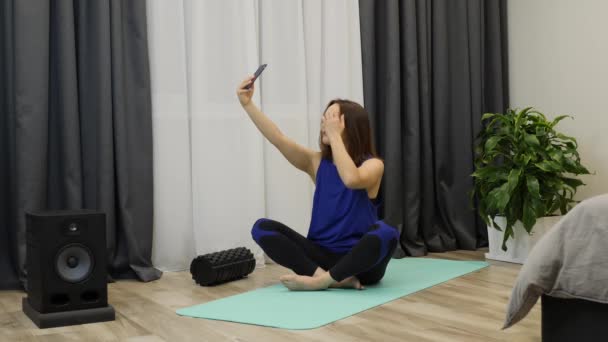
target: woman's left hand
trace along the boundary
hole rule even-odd
[[[337,110],[330,110],[325,113],[322,119],[322,125],[325,132],[329,138],[341,137],[345,127],[344,115]]]

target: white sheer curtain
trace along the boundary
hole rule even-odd
[[[155,231],[153,255],[155,266],[165,270],[185,269],[195,255],[242,246],[252,249],[258,258],[263,255],[251,239],[250,230],[255,220],[261,217],[276,219],[305,234],[309,225],[313,186],[308,176],[291,167],[275,149],[258,132],[238,103],[235,95],[236,85],[262,63],[267,63],[268,67],[256,85],[257,91],[254,101],[276,122],[283,132],[302,144],[317,148],[320,117],[326,103],[337,96],[363,102],[358,0],[323,1],[319,0],[287,1],[283,0],[179,1],[148,0],[148,22],[153,99],[155,179]]]

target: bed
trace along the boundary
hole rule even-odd
[[[580,203],[559,221],[534,247],[521,269],[512,291],[507,310],[504,329],[508,328],[523,319],[541,296],[542,328],[543,341],[592,341],[608,336],[608,194],[588,199]]]

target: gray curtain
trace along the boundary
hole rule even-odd
[[[146,24],[145,0],[113,1],[62,0],[52,1],[26,0],[3,0],[0,11],[0,68],[0,288],[16,287],[25,280],[25,227],[24,212],[28,210],[90,208],[105,212],[107,216],[107,244],[109,273],[116,278],[136,277],[144,281],[158,279],[162,274],[151,266],[153,216],[151,103]]]
[[[473,155],[474,139],[480,128],[480,118],[484,112],[505,110],[508,105],[508,90],[506,1],[488,0],[384,0],[380,1],[360,0],[360,12],[365,105],[373,117],[373,125],[380,154],[385,158],[385,176],[382,187],[383,213],[386,219],[401,228],[401,247],[396,256],[410,255],[415,256],[457,249],[472,250],[487,244],[487,232],[470,205],[468,192],[472,189]]]

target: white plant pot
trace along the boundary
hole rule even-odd
[[[522,264],[524,263],[529,253],[542,236],[548,231],[560,220],[562,216],[551,216],[538,219],[530,234],[528,234],[524,228],[522,223],[518,221],[513,228],[514,232],[514,236],[507,241],[507,251],[501,250],[504,233],[504,228],[506,225],[506,217],[496,217],[495,221],[502,230],[500,231],[493,227],[487,226],[488,232],[489,252],[485,254],[486,259]]]

